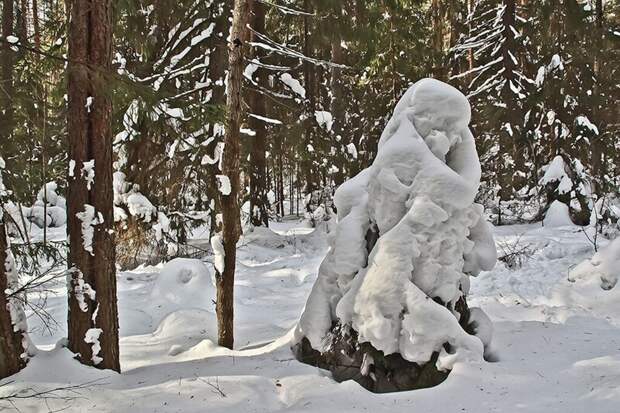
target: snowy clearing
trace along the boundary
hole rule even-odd
[[[522,268],[509,269],[500,261],[494,269],[473,279],[469,299],[472,306],[479,306],[494,320],[493,362],[457,364],[447,380],[435,388],[379,395],[366,391],[355,382],[335,383],[328,373],[296,361],[289,348],[293,330],[318,272],[318,266],[327,251],[327,235],[319,229],[313,232],[302,223],[291,219],[273,225],[274,231],[257,229],[240,240],[236,286],[236,351],[218,347],[214,309],[214,290],[206,283],[213,272],[212,257],[205,259],[206,265],[176,259],[172,265],[145,267],[118,274],[122,375],[80,365],[67,350],[55,344],[65,336],[66,299],[64,283],[59,283],[47,306],[60,325],[50,336],[34,316],[29,319],[32,339],[40,349],[22,372],[4,381],[1,396],[29,388],[39,391],[74,385],[86,385],[78,390],[56,392],[64,398],[15,400],[20,412],[37,412],[51,410],[113,412],[350,412],[573,412],[610,413],[618,410],[620,395],[620,289],[605,291],[595,282],[567,281],[569,268],[593,256],[593,247],[576,226],[547,229],[538,224],[497,227],[494,231],[500,257],[517,246],[528,246],[531,256],[524,258]],[[205,291],[202,301],[197,288]]]

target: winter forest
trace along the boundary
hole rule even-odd
[[[429,412],[611,413],[620,411],[620,223],[620,0],[0,0],[0,359],[0,410],[23,412]]]

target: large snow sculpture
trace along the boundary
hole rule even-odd
[[[377,157],[371,166],[343,184],[336,192],[335,199],[339,222],[331,240],[331,248],[320,267],[319,274],[295,333],[293,349],[299,360],[331,370],[336,381],[354,379],[371,391],[384,392],[433,386],[443,381],[456,362],[481,360],[491,337],[491,323],[481,310],[468,308],[465,298],[469,285],[469,276],[492,268],[497,260],[494,242],[481,205],[474,203],[480,180],[480,166],[473,138],[468,126],[471,111],[467,99],[455,88],[434,79],[423,79],[412,86],[400,100],[379,142]]]

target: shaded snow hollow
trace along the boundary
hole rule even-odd
[[[469,276],[494,267],[496,252],[489,226],[484,219],[482,206],[473,202],[480,182],[480,167],[473,137],[468,127],[471,113],[467,99],[455,88],[433,79],[423,79],[412,86],[400,100],[380,139],[377,156],[372,165],[342,185],[335,195],[339,223],[330,241],[331,248],[320,267],[318,279],[313,288],[295,334],[295,343],[307,337],[315,350],[327,351],[330,341],[328,336],[333,320],[352,327],[359,335],[359,342],[368,342],[385,354],[398,353],[411,362],[426,363],[434,352],[441,352],[436,366],[442,370],[451,369],[456,361],[481,361],[483,353],[483,341],[490,341],[490,326],[486,325],[480,338],[467,334],[459,324],[455,305],[469,289]],[[380,237],[374,247],[369,244],[367,233]],[[474,311],[479,322],[487,320],[481,311]],[[452,353],[444,349],[444,343],[451,343]],[[447,308],[432,300],[439,299]]]

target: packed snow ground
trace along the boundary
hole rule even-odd
[[[544,228],[537,224],[494,228],[499,255],[526,247],[530,251],[520,268],[509,269],[502,263],[472,281],[469,305],[481,307],[494,321],[493,361],[467,365],[457,364],[445,383],[431,389],[379,395],[368,392],[354,382],[335,383],[327,372],[296,362],[289,349],[289,342],[327,248],[327,235],[321,230],[312,231],[296,220],[273,223],[274,232],[259,229],[240,240],[236,294],[236,349],[232,351],[218,347],[213,299],[215,293],[201,264],[177,262],[165,266],[149,267],[121,273],[118,278],[122,374],[85,367],[72,360],[72,354],[57,344],[65,335],[66,299],[63,283],[59,283],[48,302],[48,309],[60,325],[51,335],[31,316],[30,321],[31,337],[40,349],[24,371],[1,382],[0,397],[13,393],[23,396],[38,391],[73,385],[83,386],[71,391],[59,391],[44,396],[0,402],[0,407],[17,408],[22,412],[70,411],[123,412],[364,412],[564,412],[610,413],[619,411],[620,401],[620,287],[605,292],[594,280],[568,282],[568,270],[593,254],[592,246],[578,227]],[[212,275],[212,257],[204,260]]]

